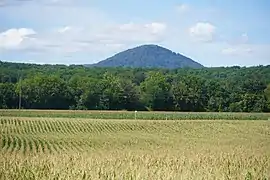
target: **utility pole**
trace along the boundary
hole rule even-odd
[[[21,82],[21,78],[20,76],[19,83],[19,111],[21,108],[21,99],[22,93]]]

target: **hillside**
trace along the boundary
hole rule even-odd
[[[177,53],[171,51],[171,50],[155,45],[142,45],[119,53],[107,59],[91,65],[87,65],[85,66],[106,67],[131,67],[136,68],[140,67],[147,68],[168,68],[168,69],[188,67],[193,68],[200,68],[204,67],[200,64],[189,58]]]

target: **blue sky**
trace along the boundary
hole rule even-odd
[[[231,66],[236,65],[245,66],[270,65],[270,21],[266,18],[270,17],[270,0],[264,0],[204,0],[176,1],[178,0],[154,1],[132,0],[128,1],[122,0],[48,0],[0,0],[0,60],[15,62],[22,62],[46,64],[88,64],[97,62],[129,48],[145,44],[157,44],[187,56],[208,67],[221,66]]]

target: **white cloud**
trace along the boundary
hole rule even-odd
[[[236,56],[234,55],[239,55],[241,56],[250,54],[254,51],[250,48],[246,47],[241,47],[238,46],[234,47],[229,47],[222,50],[222,54],[227,55]]]
[[[138,26],[135,24],[131,22],[132,23],[123,24],[119,26],[119,30],[126,31],[135,31],[139,30]]]
[[[17,59],[27,59],[32,57],[37,61],[42,59],[45,61],[62,61],[67,64],[66,57],[74,57],[69,60],[77,63],[82,62],[82,59],[88,63],[94,60],[101,60],[119,51],[141,44],[146,44],[151,43],[158,44],[190,57],[206,65],[216,65],[222,63],[232,64],[238,62],[241,64],[250,64],[254,63],[254,59],[261,62],[264,61],[269,64],[269,47],[254,46],[250,45],[248,34],[244,32],[240,33],[237,37],[228,37],[235,33],[228,32],[224,33],[222,39],[215,25],[205,22],[199,22],[195,24],[198,19],[210,20],[209,22],[217,22],[210,17],[220,17],[220,14],[201,9],[184,4],[175,7],[174,12],[166,14],[163,18],[164,22],[156,22],[152,19],[142,20],[139,14],[129,17],[122,17],[118,18],[119,13],[111,16],[97,7],[93,7],[91,1],[57,0],[29,0],[20,2],[13,0],[0,1],[0,6],[2,2],[8,2],[6,7],[0,7],[0,14],[4,14],[4,16],[0,16],[0,21],[6,19],[20,21],[24,27],[23,21],[33,25],[33,29],[39,28],[38,34],[30,35],[24,30],[19,30],[4,36],[0,31],[0,59],[14,58],[17,53]],[[194,43],[190,37],[194,40],[201,42],[215,42],[206,44]],[[189,13],[189,16],[185,16],[181,13]],[[178,13],[177,19],[172,19]],[[165,22],[173,24],[170,27]],[[244,58],[239,57],[245,54]]]
[[[146,24],[145,27],[150,30],[151,33],[156,34],[161,34],[165,32],[167,28],[166,24],[162,23],[161,23],[153,22],[155,23]]]
[[[129,45],[134,44],[149,43],[153,43],[162,41],[166,35],[167,27],[167,25],[163,23],[158,22],[146,23],[144,24],[140,23],[136,23],[130,22],[132,23],[120,24],[116,24],[112,26],[105,28],[104,28],[97,33],[96,32],[94,40],[96,40],[99,42],[111,42],[118,44],[118,43],[123,44]]]
[[[130,23],[119,25],[119,30],[125,32],[136,32],[134,33],[145,32],[155,34],[160,34],[164,33],[164,32],[167,28],[166,24],[157,22],[155,22],[144,24],[137,24],[132,22]]]
[[[180,4],[182,5],[179,5],[176,7],[177,11],[181,13],[185,13],[189,11],[190,9],[189,5],[185,4]]]
[[[248,35],[245,33],[244,33],[239,36],[230,41],[231,40],[225,40],[225,44],[226,42],[229,46],[230,47],[223,48],[221,51],[222,54],[232,56],[246,56],[251,54],[254,53],[254,48],[255,50],[258,46],[257,45],[253,45],[248,43],[249,39]]]
[[[162,40],[167,28],[166,24],[157,22],[156,22],[142,24],[138,23],[117,24],[96,28],[88,27],[65,26],[49,31],[41,32],[37,35],[34,30],[22,28],[20,29],[12,29],[0,34],[0,48],[18,50],[23,50],[27,52],[49,53],[66,55],[67,54],[80,52],[87,53],[98,53],[111,52],[122,50],[129,45],[145,43],[154,43]],[[36,34],[34,38],[29,36],[35,34]]]
[[[21,36],[26,36],[36,34],[36,33],[33,29],[21,28],[19,29],[18,30],[19,34],[23,35]]]
[[[16,6],[9,6],[2,9],[7,19],[16,19],[22,22],[30,22],[36,27],[47,27],[46,29],[40,30],[38,35],[33,36],[36,38],[28,38],[19,43],[16,49],[27,53],[34,52],[49,54],[58,54],[59,56],[79,52],[82,54],[88,53],[92,55],[99,55],[106,51],[109,55],[117,51],[122,50],[122,48],[131,46],[135,44],[150,43],[158,42],[164,39],[165,33],[167,28],[166,24],[159,22],[153,22],[139,23],[135,22],[124,24],[126,23],[118,23],[104,12],[94,7],[85,5],[86,4],[91,4],[89,1],[79,2],[72,0],[42,0],[38,1],[30,0],[28,2],[20,3],[16,3]],[[9,54],[13,52],[5,52]]]
[[[58,31],[60,33],[64,33],[70,30],[72,28],[69,26],[64,26],[66,27],[59,28]]]
[[[228,64],[230,65],[237,64],[243,66],[243,65],[248,66],[259,65],[269,65],[270,53],[269,48],[270,50],[270,45],[268,44],[252,44],[248,43],[250,44],[234,45],[233,46],[228,44],[226,45],[222,48],[218,57],[221,59],[224,59],[224,64]],[[219,55],[222,54],[223,56]]]
[[[200,22],[190,28],[189,29],[189,33],[192,38],[197,41],[204,42],[210,42],[214,40],[215,35],[216,31],[216,27],[213,25],[209,23],[204,22]]]
[[[28,36],[33,35],[37,33],[32,29],[22,28],[19,29],[10,29],[4,32],[0,33],[0,48],[7,49],[17,48],[22,44],[24,40],[30,39],[30,37]]]

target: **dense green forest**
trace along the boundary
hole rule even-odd
[[[149,44],[150,45],[146,45],[138,46],[134,48],[126,50],[115,55],[109,58],[99,62],[95,64],[87,65],[85,66],[94,67],[123,67],[142,68],[140,67],[147,68],[164,68],[171,69],[188,67],[191,68],[201,68],[204,66],[189,58],[178,53],[173,52],[170,50],[157,45]]]
[[[0,61],[0,108],[19,108],[21,103],[21,108],[28,109],[75,109],[108,110],[146,110],[179,111],[188,111],[203,112],[207,111],[224,112],[270,112],[270,66],[244,67],[227,67],[192,69],[154,69],[132,68],[89,68],[82,66],[73,65],[69,66],[59,65],[37,65],[31,64],[9,63]]]

